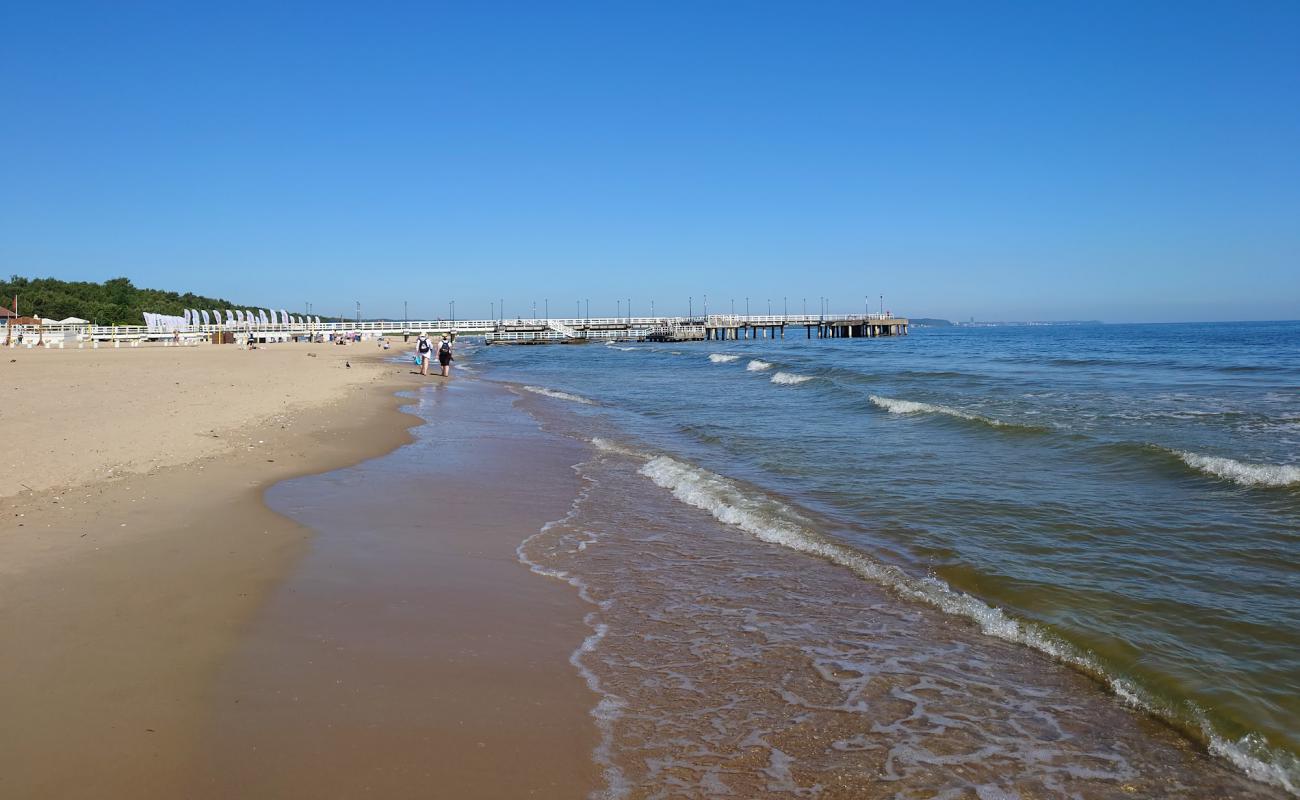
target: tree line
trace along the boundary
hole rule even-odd
[[[18,296],[18,311],[21,315],[57,319],[78,317],[100,325],[143,325],[142,312],[181,316],[185,309],[252,309],[260,307],[237,304],[221,298],[212,298],[194,294],[136,287],[128,278],[118,277],[99,283],[83,281],[66,281],[53,278],[28,278],[14,275],[7,281],[0,280],[0,304],[11,308],[14,296]]]

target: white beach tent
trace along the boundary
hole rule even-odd
[[[89,324],[88,320],[83,319],[76,317],[67,317],[67,318],[57,321],[57,324],[70,325],[82,325]]]

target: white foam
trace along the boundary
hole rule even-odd
[[[947,406],[935,404],[870,395],[869,399],[871,403],[891,413],[900,414],[939,414],[988,424],[994,426],[1001,426],[1005,424],[1001,421],[984,417]]]
[[[946,613],[972,620],[985,634],[1030,647],[1096,676],[1125,704],[1147,712],[1168,716],[1174,712],[1133,682],[1107,673],[1093,656],[1052,635],[1038,625],[1013,619],[1000,609],[953,588],[936,576],[915,577],[894,566],[875,561],[864,553],[817,533],[810,521],[784,503],[758,492],[750,491],[723,476],[667,456],[655,456],[597,440],[600,449],[632,456],[645,461],[638,471],[685,504],[706,511],[721,522],[735,526],[762,541],[823,558],[847,568],[862,578],[890,587],[903,596],[934,606]],[[1218,736],[1201,715],[1201,727],[1211,752],[1229,761],[1250,778],[1300,796],[1300,767],[1293,756],[1278,748],[1272,748],[1259,734],[1250,734],[1233,743]]]
[[[1243,486],[1276,488],[1300,485],[1300,466],[1242,462],[1233,459],[1199,454],[1183,451],[1172,451],[1187,465],[1205,474],[1231,481]]]
[[[583,657],[595,650],[608,633],[608,626],[599,619],[599,611],[593,611],[584,616],[584,622],[592,631],[570,655],[569,661],[578,671],[591,691],[602,698],[590,712],[602,736],[593,753],[594,760],[601,765],[606,787],[590,794],[591,800],[620,800],[628,795],[629,788],[621,769],[612,761],[613,726],[621,716],[626,701],[603,686],[598,676],[585,663]],[[564,517],[546,524],[536,533],[523,540],[516,549],[516,558],[534,573],[563,581],[574,587],[582,599],[602,611],[607,608],[608,602],[598,601],[591,596],[588,585],[579,577],[566,571],[549,568],[530,558],[527,553],[531,544],[560,525],[568,523],[578,514],[591,490],[591,480],[583,476],[586,482]],[[579,543],[583,549],[595,540],[593,535]],[[573,469],[581,474],[579,466]]]
[[[556,399],[587,405],[595,405],[594,401],[574,394],[542,387],[528,385],[523,387],[526,391]]]
[[[947,613],[971,620],[987,635],[1022,644],[1097,676],[1124,702],[1136,708],[1158,714],[1164,707],[1133,683],[1105,672],[1092,656],[1051,635],[1037,625],[1017,620],[995,607],[951,587],[937,576],[914,577],[894,566],[880,563],[863,553],[817,534],[803,517],[783,503],[760,494],[746,492],[738,484],[712,472],[663,456],[640,455],[647,460],[639,471],[683,503],[707,511],[719,521],[736,526],[760,540],[819,557],[847,567],[862,578],[888,586],[903,596],[932,605]],[[1228,743],[1215,737],[1206,725],[1206,736],[1213,751],[1225,757],[1252,778],[1295,792],[1295,771],[1279,763],[1282,757],[1264,747],[1265,757],[1254,757],[1242,743]]]
[[[749,361],[746,367],[747,371],[756,372],[769,370],[774,366],[770,363],[758,359],[754,359]]]
[[[1289,768],[1283,763],[1288,757],[1270,748],[1262,736],[1254,733],[1248,734],[1235,742],[1226,741],[1211,732],[1207,723],[1202,723],[1202,731],[1207,737],[1209,751],[1227,760],[1253,780],[1279,787],[1293,795],[1300,796],[1300,765],[1293,756],[1289,758],[1293,765]]]
[[[709,360],[714,363],[727,363],[735,361],[739,359],[739,355],[715,353],[709,355]]]
[[[812,380],[812,376],[808,376],[778,371],[771,377],[771,382],[780,385],[797,385]]]

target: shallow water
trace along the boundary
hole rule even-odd
[[[905,602],[908,614],[936,614],[977,631],[994,674],[1015,671],[1029,648],[1095,675],[1116,694],[1107,703],[1145,708],[1183,730],[1241,773],[1293,791],[1300,780],[1300,601],[1300,324],[1261,324],[921,330],[908,337],[870,340],[761,339],[749,342],[557,348],[488,348],[473,355],[485,374],[561,395],[528,394],[527,404],[579,437],[599,436],[632,453],[641,487],[712,520],[714,527],[677,541],[671,572],[701,580],[712,563],[752,557],[740,543],[765,540],[802,580],[809,551],[880,595],[873,604]],[[795,595],[780,580],[764,597],[775,615],[840,601],[843,583],[805,583]],[[1065,679],[1049,687],[1056,703],[1081,702],[1086,690]],[[809,630],[835,643],[836,629],[813,621]],[[1138,776],[1149,773],[1130,752],[1125,761]],[[1067,795],[1067,788],[1043,786],[1028,792]],[[1092,705],[1077,725],[1105,716]],[[849,627],[871,615],[854,605]],[[579,558],[565,570],[586,575]],[[1018,677],[1013,692],[1034,684]],[[950,630],[938,621],[924,631]]]

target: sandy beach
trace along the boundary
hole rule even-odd
[[[213,738],[217,683],[273,593],[311,550],[312,531],[266,507],[263,492],[282,479],[332,470],[383,454],[411,440],[407,429],[419,420],[402,412],[395,393],[435,382],[390,359],[402,351],[400,341],[387,353],[371,343],[343,346],[282,344],[250,352],[227,346],[79,351],[6,351],[7,399],[0,411],[6,442],[4,524],[0,531],[0,695],[6,722],[0,738],[0,795],[7,797],[184,797],[213,791],[212,752],[238,750],[238,744]],[[517,686],[539,669],[526,647],[523,661],[503,661],[491,680]],[[564,692],[573,690],[567,643],[539,672],[565,677]],[[515,579],[536,580],[517,564],[510,564]],[[245,796],[286,796],[246,786]],[[581,719],[587,707],[575,702],[572,718]],[[436,624],[427,631],[432,643],[441,635]],[[412,693],[433,684],[415,681]],[[348,748],[346,738],[330,746]]]

